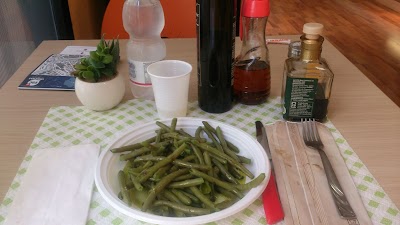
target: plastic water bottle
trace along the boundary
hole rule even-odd
[[[130,85],[132,93],[135,98],[152,100],[154,97],[151,81],[146,69],[152,63],[164,59],[166,55],[166,46],[160,35],[165,23],[163,9],[159,0],[126,0],[123,7],[123,11],[122,15],[124,28],[130,36],[127,46],[127,55],[129,67]]]

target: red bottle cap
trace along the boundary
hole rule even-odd
[[[269,0],[246,0],[242,1],[240,16],[255,18],[258,17],[265,17],[269,16],[270,12],[270,7]],[[239,23],[239,35],[241,40],[242,40],[242,36],[243,30],[242,25],[242,21],[240,18]]]
[[[244,0],[242,7],[242,15],[240,16],[249,17],[264,17],[269,16],[270,12],[270,7],[269,0]]]

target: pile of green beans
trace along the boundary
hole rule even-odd
[[[118,174],[120,189],[119,198],[130,206],[134,205],[144,211],[163,216],[187,217],[208,214],[227,208],[245,196],[246,191],[259,185],[265,178],[264,172],[256,177],[242,164],[251,164],[251,159],[238,155],[239,149],[224,138],[223,132],[219,126],[215,128],[205,121],[196,131],[194,137],[183,130],[176,130],[177,119],[173,118],[170,125],[155,121],[159,128],[155,133],[154,137],[139,143],[112,149],[111,152],[120,154],[120,161],[126,161],[126,165]],[[246,176],[253,180],[245,184]]]

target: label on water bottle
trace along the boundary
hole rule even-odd
[[[131,82],[140,85],[151,85],[151,81],[150,77],[147,72],[147,68],[152,62],[145,62],[130,60],[128,60],[129,68],[129,73]]]

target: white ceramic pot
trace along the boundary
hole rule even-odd
[[[112,108],[118,105],[121,101],[125,93],[125,85],[122,74],[118,74],[116,77],[111,80],[105,81],[106,82],[91,83],[83,81],[77,78],[75,82],[75,92],[78,98],[83,105],[88,108],[95,111],[104,111]]]

